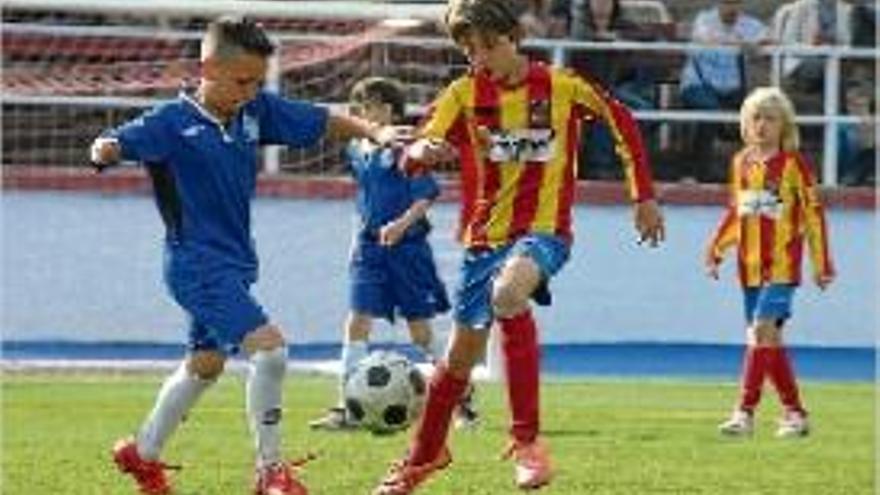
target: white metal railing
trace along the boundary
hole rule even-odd
[[[823,113],[816,115],[798,115],[799,124],[824,126],[822,184],[832,186],[837,184],[837,128],[838,124],[858,122],[858,117],[839,114],[839,99],[841,80],[841,59],[880,60],[880,49],[833,46],[817,47],[803,46],[772,45],[758,48],[756,54],[771,58],[770,84],[778,85],[780,80],[781,60],[784,56],[825,57],[825,87],[823,97]],[[684,42],[651,42],[631,41],[597,42],[560,39],[536,39],[525,42],[525,47],[544,51],[555,64],[563,65],[573,51],[666,53],[686,54],[707,49],[739,53],[740,49],[735,47],[695,44]],[[160,33],[165,39],[199,39],[199,32],[164,29],[160,26],[131,28],[115,26],[48,26],[36,24],[4,23],[3,30],[7,33],[40,32],[57,36],[118,36],[155,37]],[[158,100],[153,98],[40,96],[4,94],[2,98],[3,103],[22,104],[57,104],[107,106],[146,106]],[[674,109],[639,110],[634,114],[640,120],[666,122],[738,122],[738,113],[729,111],[698,111]],[[372,41],[385,45],[421,47],[452,48],[452,43],[446,38],[433,38],[402,36],[392,36]],[[338,40],[338,36],[327,34],[302,34],[286,32],[272,32],[273,37],[281,41],[296,41],[301,42]],[[272,89],[278,89],[280,74],[274,63],[266,83]],[[277,153],[271,151],[267,156],[266,170],[278,170]],[[45,4],[65,4],[64,0],[39,0]]]
[[[784,56],[825,57],[825,79],[823,99],[823,113],[819,115],[798,115],[799,124],[820,124],[824,126],[822,176],[822,184],[828,186],[837,185],[838,169],[837,157],[838,139],[837,125],[844,123],[859,122],[858,117],[839,114],[839,100],[841,80],[841,59],[856,59],[880,61],[880,50],[873,48],[860,48],[837,46],[769,45],[756,48],[757,55],[771,57],[770,85],[779,86],[781,79],[781,61]],[[725,51],[738,55],[742,50],[736,47],[675,42],[639,42],[635,41],[597,42],[550,39],[534,40],[526,45],[548,51],[554,64],[564,64],[570,51],[675,52],[687,54],[706,49]],[[637,117],[644,120],[715,122],[738,122],[738,114],[734,112],[704,112],[659,110],[635,112]],[[872,118],[878,123],[878,117],[875,113]]]
[[[409,19],[439,19],[445,10],[445,3],[427,3],[423,1],[397,2],[391,5],[376,1],[303,0],[291,1],[249,0],[152,0],[141,2],[123,2],[116,0],[3,0],[3,8],[30,11],[63,11],[92,12],[101,14],[187,16],[211,17],[228,14],[236,14],[260,17],[290,17],[333,19],[347,18],[382,19],[392,18]]]

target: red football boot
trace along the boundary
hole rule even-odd
[[[409,495],[433,474],[447,467],[452,461],[451,455],[448,448],[444,447],[438,456],[434,461],[416,466],[411,465],[405,460],[398,461],[392,465],[387,476],[374,491],[372,495]]]
[[[292,461],[282,461],[261,469],[258,468],[255,473],[255,480],[254,495],[308,495],[308,491],[304,484],[297,478],[299,467],[316,457],[312,454],[308,454],[305,458]]]
[[[167,469],[180,469],[180,467],[167,465],[157,460],[147,460],[142,458],[137,450],[137,445],[133,437],[128,437],[117,441],[112,450],[113,459],[119,470],[132,476],[137,484],[141,494],[148,495],[170,495],[171,487],[165,473]]]

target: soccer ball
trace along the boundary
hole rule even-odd
[[[405,430],[420,413],[424,404],[426,389],[425,379],[420,371],[404,356],[394,351],[374,351],[358,363],[346,381],[344,387],[345,404],[349,418],[373,433],[384,434]]]

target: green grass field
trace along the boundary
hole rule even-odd
[[[852,495],[873,494],[876,472],[873,384],[806,383],[803,391],[812,412],[814,434],[803,440],[780,440],[773,437],[778,410],[774,395],[768,394],[760,413],[758,430],[752,439],[727,439],[718,437],[714,428],[727,412],[737,391],[733,382],[589,379],[581,381],[551,381],[543,386],[544,431],[552,447],[558,470],[556,482],[541,493],[574,495],[599,494]],[[2,386],[2,494],[114,495],[135,493],[129,480],[118,475],[109,459],[109,448],[116,438],[134,430],[148,410],[162,378],[157,375],[46,374],[32,375],[5,374]],[[285,443],[291,457],[310,449],[320,456],[307,466],[304,477],[313,495],[367,495],[391,461],[405,449],[407,435],[375,437],[363,432],[321,433],[309,431],[305,423],[332,401],[334,385],[330,378],[297,375],[288,381],[286,392]],[[251,448],[243,414],[242,379],[229,374],[206,396],[169,444],[165,460],[185,466],[175,477],[177,494],[250,494]],[[478,398],[485,420],[478,431],[453,433],[454,464],[419,494],[514,494],[511,464],[497,460],[506,439],[505,397],[500,386],[483,384]]]

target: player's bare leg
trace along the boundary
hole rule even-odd
[[[554,476],[547,446],[539,437],[540,425],[539,383],[540,375],[540,359],[538,343],[537,327],[531,313],[529,298],[541,282],[541,273],[537,264],[530,257],[522,255],[509,258],[493,285],[492,303],[495,316],[499,326],[512,421],[510,430],[511,442],[505,455],[514,459],[515,465],[515,484],[522,489],[537,489],[549,483]]]
[[[372,317],[358,312],[350,312],[346,320],[344,341],[342,347],[340,363],[341,367],[338,387],[339,401],[336,406],[329,408],[324,415],[314,420],[309,423],[310,428],[328,431],[339,431],[350,430],[359,426],[348,415],[344,397],[345,383],[358,363],[369,354],[368,341],[372,326]]]
[[[255,487],[254,492],[258,495],[306,495],[306,489],[296,477],[296,467],[283,460],[281,453],[282,386],[286,372],[287,350],[283,335],[278,327],[270,324],[261,327],[245,337],[243,347],[249,357],[250,365],[246,386],[246,403],[249,426],[254,436],[256,451]]]
[[[159,458],[162,448],[205,390],[213,384],[224,369],[225,357],[220,353],[212,351],[194,351],[184,360],[173,374],[166,379],[157,397],[154,407],[136,436],[118,440],[113,448],[113,458],[119,470],[132,476],[142,493],[152,495],[163,495],[171,492],[171,485],[165,473],[166,470],[176,468],[163,463]]]
[[[447,342],[439,338],[433,330],[429,320],[421,319],[407,321],[412,343],[422,349],[430,361],[435,364],[443,360],[446,355]],[[470,384],[467,390],[462,397],[455,410],[455,427],[463,429],[473,429],[478,425],[480,417],[476,406],[475,397],[476,393],[474,385]]]

